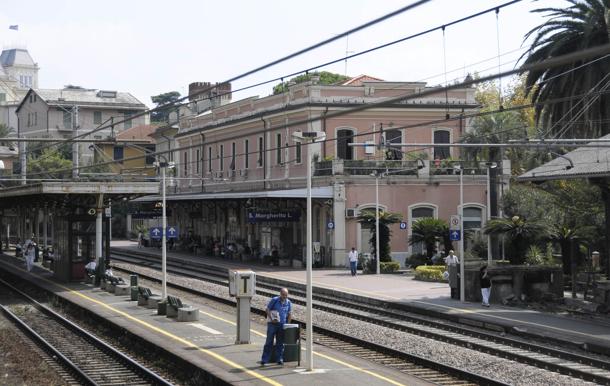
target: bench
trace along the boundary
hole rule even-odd
[[[125,284],[124,280],[120,277],[112,275],[104,274],[102,279],[105,284],[105,290],[111,293],[115,293],[115,287],[118,285]]]
[[[171,295],[167,297],[167,304],[166,313],[167,317],[177,317],[179,321],[197,321],[199,318],[199,309],[188,305],[183,303],[180,298]]]
[[[144,306],[148,308],[158,308],[158,303],[161,299],[161,296],[152,293],[151,289],[147,287],[138,286],[138,306]]]

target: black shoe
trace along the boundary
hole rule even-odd
[[[284,362],[282,361],[278,361],[277,364],[280,365],[284,365]]]
[[[261,361],[260,363],[261,367],[265,367],[266,363]]]

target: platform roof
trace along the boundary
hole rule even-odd
[[[284,190],[247,191],[241,192],[212,192],[188,194],[170,195],[166,196],[166,201],[199,200],[231,199],[266,198],[306,198],[307,194],[307,189],[288,189]],[[322,198],[324,199],[333,198],[333,191],[332,187],[314,187],[312,190],[312,198]],[[162,200],[159,195],[141,197],[131,201],[135,202],[149,202]]]
[[[610,177],[610,147],[608,142],[602,143],[598,143],[602,146],[594,146],[595,142],[591,142],[585,147],[580,147],[566,154],[562,157],[558,157],[538,167],[528,171],[517,178],[518,181],[541,181],[563,179],[596,178],[605,178]],[[600,138],[610,140],[610,134]]]
[[[88,181],[86,182],[46,182],[16,186],[0,189],[0,199],[5,198],[9,198],[40,195],[93,195],[103,194],[106,196],[123,196],[146,195],[155,194],[159,192],[159,182],[94,182]]]

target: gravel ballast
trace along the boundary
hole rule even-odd
[[[581,380],[487,354],[412,334],[337,315],[322,311],[316,310],[314,314],[314,324],[318,326],[391,348],[415,355],[513,385],[579,385],[592,384]],[[228,288],[221,286],[197,280],[168,274],[168,281],[192,289],[229,299]],[[129,264],[113,263],[114,266],[160,279],[161,275],[158,271]],[[258,295],[252,298],[252,306],[257,308],[264,309],[269,299]],[[293,317],[300,320],[305,320],[305,307],[293,304]],[[224,310],[227,307],[223,305],[218,307]],[[195,301],[201,302],[201,298]]]

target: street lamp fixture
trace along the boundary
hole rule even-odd
[[[313,371],[313,328],[312,305],[312,266],[313,252],[312,248],[313,244],[312,237],[312,195],[311,191],[312,181],[312,150],[311,146],[307,146],[307,200],[306,209],[307,213],[306,246],[306,311],[306,325],[307,323],[306,337],[307,371]],[[304,132],[298,131],[292,134],[293,139],[297,142],[305,142],[309,145],[315,142],[320,142],[326,140],[326,133],[319,131]]]
[[[161,172],[162,208],[162,278],[162,298],[163,300],[167,299],[167,249],[166,244],[167,239],[166,234],[167,225],[166,204],[166,169],[173,169],[175,166],[173,162],[168,162],[164,156],[158,155],[164,159],[164,162],[155,162],[155,166],[159,168]]]

